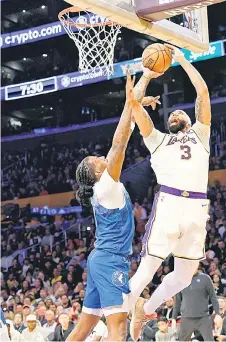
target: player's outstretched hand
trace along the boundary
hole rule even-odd
[[[160,99],[159,101],[160,97],[161,96],[152,97],[154,96],[146,96],[148,97],[144,97],[142,102],[142,106],[147,107],[151,105],[152,109],[155,110],[157,105],[157,104],[161,104]]]
[[[132,79],[131,76],[129,69],[127,69],[127,74],[126,91],[126,101],[133,101],[135,100],[134,93],[135,75]]]
[[[151,79],[159,77],[163,75],[163,73],[158,73],[153,71],[149,69],[144,67],[145,66],[142,66],[143,74],[144,76]]]
[[[169,49],[172,54],[173,59],[177,62],[180,63],[181,61],[185,59],[183,52],[178,48],[172,45],[165,43],[164,45]]]

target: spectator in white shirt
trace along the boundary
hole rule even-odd
[[[11,320],[6,320],[6,324],[8,331],[8,335],[11,342],[20,342],[22,341],[22,337],[20,333],[17,331],[15,329]],[[4,340],[1,341],[5,342]]]
[[[22,331],[21,335],[22,335],[24,341],[29,342],[44,342],[44,338],[39,329],[37,326],[37,322],[36,317],[34,314],[29,314],[26,319],[27,327],[26,329]]]

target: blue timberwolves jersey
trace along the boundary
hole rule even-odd
[[[96,240],[95,247],[98,249],[105,250],[115,254],[128,255],[132,253],[132,242],[134,234],[134,222],[133,209],[131,201],[128,194],[122,185],[122,189],[125,200],[125,204],[123,208],[109,209],[106,208],[97,202],[96,196],[93,197],[92,202],[95,220],[96,228]],[[111,196],[111,193],[108,194]]]

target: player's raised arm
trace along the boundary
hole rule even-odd
[[[180,64],[188,75],[190,79],[196,90],[197,94],[196,104],[195,106],[196,120],[197,120],[203,124],[208,125],[212,124],[211,123],[211,109],[209,93],[208,88],[205,82],[200,74],[190,62],[186,60],[186,59],[181,51],[177,48],[168,44],[164,44],[172,51],[174,60],[180,63]]]
[[[147,68],[144,68],[143,66],[143,74],[138,82],[134,88],[134,95],[136,100],[143,105],[146,105],[143,102],[146,92],[147,87],[151,80],[151,79],[156,78],[163,75],[152,71]],[[148,100],[146,97],[145,99],[146,103]],[[149,99],[150,101],[150,96]]]
[[[132,80],[129,70],[127,73],[126,94],[126,101],[123,112],[114,135],[111,148],[107,156],[108,163],[107,168],[108,172],[113,179],[117,182],[120,178],[122,166],[124,161],[125,153],[126,148],[130,137],[132,132],[131,126],[132,118],[132,112],[133,102],[135,101],[134,96],[134,88],[133,90],[135,79]]]
[[[142,105],[147,106],[147,105],[151,105],[154,110],[156,106],[156,104],[160,104],[159,100],[159,96],[155,97],[144,97],[144,96],[146,89],[144,90],[144,86],[145,82],[141,80],[146,77],[149,81],[154,78],[156,78],[162,75],[162,74],[157,73],[149,70],[149,69],[144,68],[144,73],[140,80],[137,84],[134,89],[134,91],[135,97],[137,101],[133,103],[133,113],[132,115],[135,121],[139,128],[141,135],[145,138],[149,136],[152,132],[154,127],[154,125],[149,115]]]

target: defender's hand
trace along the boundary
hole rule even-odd
[[[133,101],[135,100],[134,93],[135,75],[132,80],[131,75],[129,69],[127,69],[127,74],[126,91],[126,101]]]
[[[170,51],[172,54],[172,56],[174,60],[175,61],[179,63],[185,59],[183,52],[178,48],[172,45],[168,44],[164,44]]]
[[[147,96],[146,98],[145,96],[142,102],[142,106],[146,107],[151,105],[152,109],[154,110],[156,109],[156,105],[159,104],[161,104],[160,100],[159,102],[160,96],[153,97],[151,96]]]

